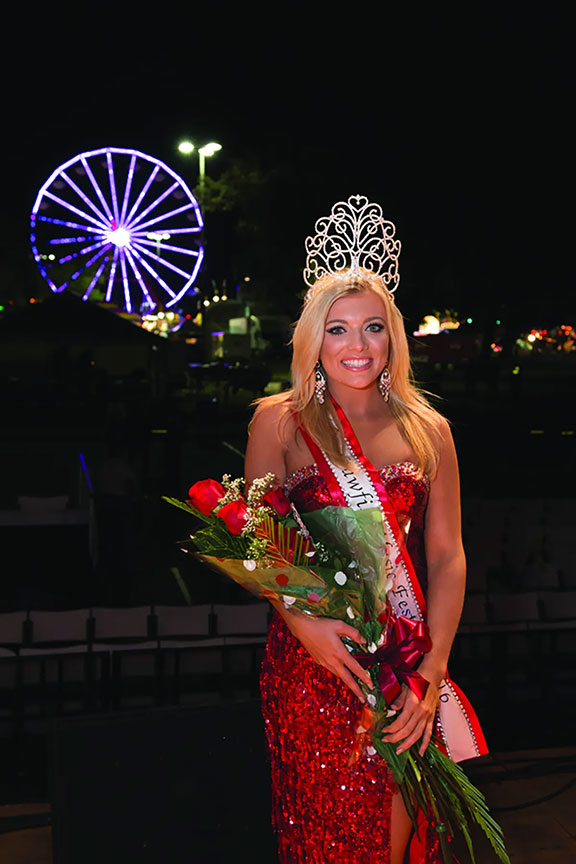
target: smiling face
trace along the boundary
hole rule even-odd
[[[320,355],[320,361],[327,375],[329,385],[336,382],[357,389],[363,389],[373,386],[389,358],[389,336],[384,301],[371,290],[358,293],[352,293],[340,298],[333,303],[328,313],[324,329],[324,335]]]

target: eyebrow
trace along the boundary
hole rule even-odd
[[[329,321],[327,321],[325,326],[336,323],[341,323],[346,324],[348,323],[346,319],[332,319]],[[381,316],[372,316],[366,319],[365,319],[363,323],[367,323],[367,322],[376,320],[380,320],[385,322],[385,319]]]

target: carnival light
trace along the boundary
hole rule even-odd
[[[31,216],[31,241],[33,254],[41,273],[54,293],[60,293],[77,280],[82,298],[87,301],[97,287],[104,291],[106,303],[121,299],[122,306],[129,314],[143,304],[153,310],[160,301],[168,308],[175,305],[192,289],[202,263],[204,251],[197,239],[204,225],[198,203],[185,182],[162,161],[133,149],[103,148],[82,153],[59,166],[42,186],[35,200]],[[47,253],[51,247],[62,247],[62,255]],[[179,237],[170,244],[164,242],[175,235]]]

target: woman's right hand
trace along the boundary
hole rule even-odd
[[[343,681],[356,696],[364,703],[365,698],[354,676],[362,681],[368,688],[372,689],[373,683],[368,671],[364,670],[345,647],[341,637],[345,636],[360,645],[366,642],[357,630],[343,621],[328,618],[312,617],[290,611],[282,616],[290,630],[308,652],[314,661],[327,669]]]

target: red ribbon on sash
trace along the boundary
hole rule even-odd
[[[411,620],[403,615],[393,620],[393,625],[387,641],[373,653],[353,655],[359,664],[366,669],[379,662],[378,683],[388,705],[400,694],[402,684],[407,684],[421,701],[426,694],[429,684],[414,668],[419,662],[424,654],[430,651],[432,645],[427,626],[424,622]]]

